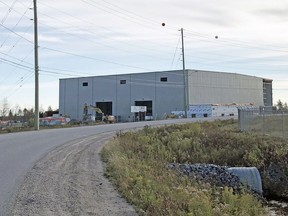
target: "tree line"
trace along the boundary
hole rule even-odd
[[[16,105],[13,107],[11,107],[9,103],[7,98],[4,98],[1,104],[0,105],[0,120],[5,121],[9,120],[10,121],[16,121],[27,122],[31,119],[34,118],[34,114],[35,114],[34,108],[22,108],[18,105]],[[46,111],[42,108],[40,108],[39,115],[40,118],[51,116],[54,114],[58,114],[59,113],[59,109],[53,110],[51,106],[49,106]]]
[[[279,99],[276,104],[277,109],[280,110],[288,112],[286,111],[288,111],[288,106],[286,101],[285,103],[283,102]]]

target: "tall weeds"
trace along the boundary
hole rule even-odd
[[[130,132],[120,135],[102,149],[102,159],[107,162],[107,167],[106,174],[114,183],[118,188],[121,193],[131,203],[135,205],[141,215],[171,215],[175,216],[180,215],[198,216],[221,215],[267,215],[267,211],[257,199],[251,195],[244,192],[241,194],[235,194],[230,188],[216,188],[206,184],[199,184],[188,178],[166,168],[167,164],[172,162],[181,163],[211,163],[219,165],[240,166],[252,166],[263,167],[267,165],[267,153],[272,158],[277,150],[271,152],[271,149],[278,149],[279,151],[274,159],[279,160],[277,155],[281,155],[282,159],[287,157],[287,148],[282,149],[283,145],[282,140],[273,139],[263,140],[263,138],[251,135],[239,133],[235,127],[233,121],[222,122],[218,121],[211,123],[202,123],[168,126],[156,128],[152,128],[146,127],[142,130],[135,133]],[[278,147],[271,147],[271,141]]]

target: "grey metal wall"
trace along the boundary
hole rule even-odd
[[[263,106],[264,101],[263,98],[263,79],[258,77],[249,76],[245,75],[229,73],[220,72],[198,71],[189,70],[188,74],[189,90],[189,100],[190,104],[216,104],[239,103],[252,103],[256,106]]]
[[[166,72],[155,72],[134,74],[130,74],[106,76],[101,76],[81,78],[63,79],[60,80],[60,89],[59,108],[60,114],[69,116],[74,119],[82,119],[83,115],[84,103],[94,105],[98,102],[112,102],[112,114],[120,117],[122,121],[133,121],[133,115],[130,111],[131,107],[135,105],[135,101],[152,101],[153,119],[160,118],[165,114],[168,114],[176,110],[183,110],[184,102],[183,94],[184,90],[183,79],[183,75],[182,71],[170,71]],[[167,78],[167,82],[161,82],[161,78]],[[83,86],[83,82],[88,83],[88,86]],[[121,80],[125,80],[125,84],[120,83]],[[88,113],[94,114],[92,109]]]
[[[60,87],[59,110],[62,115],[69,115],[74,119],[82,119],[84,104],[87,103],[95,106],[97,102],[112,102],[112,114],[120,117],[122,121],[133,121],[133,115],[130,111],[131,107],[135,105],[135,101],[152,101],[153,119],[162,118],[164,114],[168,114],[172,111],[184,111],[184,84],[183,70],[178,71],[154,72],[146,73],[100,76],[80,78],[60,79]],[[215,104],[238,103],[252,103],[256,106],[264,106],[264,101],[263,95],[264,93],[263,82],[262,78],[230,73],[188,70],[188,88],[189,104]],[[269,99],[272,104],[272,81],[266,88],[266,94],[271,95]],[[121,84],[121,80],[125,80],[126,84]],[[88,110],[90,114],[94,114],[92,110]],[[160,80],[165,77],[167,81]],[[82,83],[86,83],[85,87]]]
[[[79,88],[78,82],[79,83],[78,79],[68,79],[66,80],[60,80],[59,95],[59,113],[65,115],[73,116],[73,118],[77,118],[78,117],[77,110],[78,112]]]

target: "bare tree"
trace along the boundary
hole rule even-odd
[[[288,109],[287,102],[284,103],[279,99],[277,102],[276,106],[278,110],[287,111],[288,111]]]
[[[13,114],[14,116],[18,116],[19,112],[19,111],[21,108],[19,104],[16,104],[13,110],[14,111]]]
[[[50,106],[49,105],[47,111],[53,111],[52,107]]]
[[[7,116],[9,112],[10,108],[9,107],[8,99],[6,98],[4,98],[2,102],[2,103],[0,111],[0,116],[3,118]]]

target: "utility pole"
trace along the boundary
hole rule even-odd
[[[38,29],[37,22],[38,24],[37,11],[37,4],[36,0],[33,0],[34,14],[34,47],[35,69],[35,109],[34,124],[34,128],[35,130],[39,130],[39,74],[38,55]]]
[[[186,119],[187,117],[187,113],[188,105],[187,107],[188,99],[188,89],[187,80],[188,82],[187,72],[185,68],[185,61],[184,44],[184,35],[183,31],[184,31],[182,27],[180,31],[181,31],[182,47],[182,57],[183,69],[183,73],[184,89],[184,114]]]

